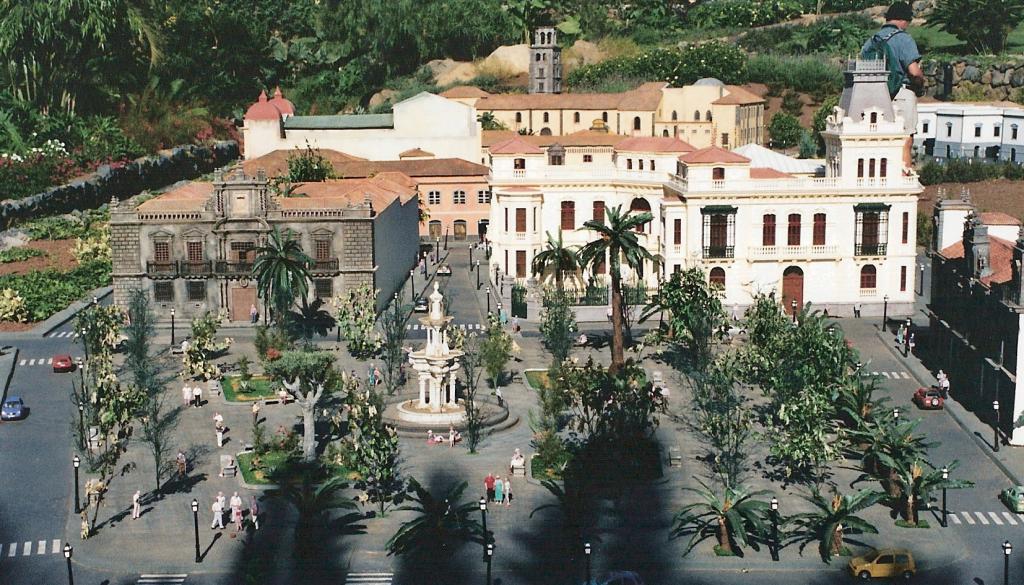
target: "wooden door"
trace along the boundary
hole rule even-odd
[[[798,267],[792,266],[784,270],[782,292],[782,301],[784,309],[787,313],[792,315],[793,311],[793,301],[796,300],[796,306],[798,313],[804,303],[803,298],[803,271]]]
[[[231,289],[231,294],[230,298],[231,302],[230,311],[232,321],[248,321],[250,318],[250,309],[252,305],[256,304],[257,298],[257,292],[254,286],[251,285],[246,288],[237,288]]]
[[[454,223],[454,240],[465,240],[467,233],[467,225],[465,221],[461,220],[456,220]]]
[[[526,251],[522,250],[518,250],[516,253],[516,277],[521,278],[526,278]]]

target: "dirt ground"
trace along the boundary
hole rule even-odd
[[[28,243],[25,247],[37,249],[45,252],[46,256],[39,256],[18,262],[0,264],[0,275],[23,274],[35,270],[41,270],[49,268],[55,268],[59,270],[67,270],[77,265],[72,252],[75,240],[35,240]]]
[[[960,184],[951,183],[928,186],[919,198],[918,211],[930,217],[940,189],[944,189],[944,199],[955,199],[961,197],[961,188],[966,188],[969,192],[971,200],[976,204],[981,212],[996,211],[1005,213],[1019,219],[1024,219],[1024,181],[1018,181],[1002,179],[972,183]]]

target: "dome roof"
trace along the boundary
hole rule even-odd
[[[295,111],[292,103],[284,97],[282,92],[279,87],[276,87],[273,98],[268,102],[275,107],[284,115],[294,115]]]
[[[244,119],[251,120],[280,120],[281,116],[281,111],[273,104],[269,102],[265,91],[261,91],[257,102],[251,105],[245,113]]]
[[[692,84],[695,86],[724,86],[725,84],[717,78],[708,77],[699,79]]]

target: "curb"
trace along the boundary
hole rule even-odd
[[[12,379],[19,352],[18,348],[14,347],[12,353],[6,354],[0,357],[0,380],[2,380],[3,387],[0,391],[0,400],[6,400],[8,389]],[[6,369],[6,374],[1,373]]]
[[[993,462],[1014,484],[1021,486],[1024,482],[1000,460],[996,458],[987,442],[976,434],[961,417],[957,411],[960,407],[959,403],[955,403],[957,408],[948,408],[944,409],[958,425],[979,447],[983,454]],[[920,385],[926,387],[930,385],[921,379],[915,370],[916,368],[907,363],[904,357],[893,349],[889,341],[884,336],[882,331],[876,331],[875,334],[887,349],[896,359],[900,363],[906,367],[915,381]]]

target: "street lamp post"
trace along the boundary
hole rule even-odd
[[[1009,559],[1012,552],[1012,545],[1007,539],[1002,545],[1003,550],[1004,554],[1004,585],[1009,585],[1008,573],[1009,571]]]
[[[490,286],[487,286],[485,290],[486,294],[487,306],[487,312],[489,313],[491,312],[491,308],[490,299],[491,290]]]
[[[480,264],[479,260],[477,260],[476,265],[477,270],[476,271],[476,290],[480,290]]]
[[[591,545],[588,541],[584,545],[584,549],[586,572],[586,585],[591,585]]]
[[[485,561],[486,559],[486,585],[491,585],[491,575],[492,559],[494,552],[494,544],[489,542],[486,546]]]
[[[410,297],[411,302],[415,303],[416,292],[415,281],[415,268],[410,270],[410,282],[411,286]]]
[[[885,328],[887,320],[887,311],[888,297],[886,294],[883,298],[883,316],[881,325],[883,332]]]
[[[194,523],[195,549],[195,562],[200,563],[200,554],[199,531],[198,514],[199,504],[197,500],[193,499],[191,502],[191,508],[193,513]]]
[[[900,411],[898,407],[894,407],[892,413],[894,424],[899,423]]]
[[[774,561],[779,561],[779,545],[778,526],[779,502],[777,498],[773,496],[770,501],[770,506],[772,513],[772,557]]]
[[[994,431],[993,448],[994,452],[999,452],[999,426],[1000,420],[999,401],[994,399],[992,406],[994,412],[995,418],[995,422],[993,430]]]
[[[439,261],[440,255],[439,257],[440,245],[440,236],[436,236],[435,241],[435,262]]]
[[[792,322],[795,324],[797,321],[797,302],[794,298],[791,302],[792,316]]]
[[[473,264],[473,252],[475,245],[476,244],[471,244],[469,247],[470,263],[470,267],[472,270]]]
[[[172,330],[171,345],[174,346],[176,341],[175,336],[175,309],[172,307],[170,311],[172,326]]]
[[[446,227],[444,237],[444,248],[447,252],[448,248],[448,230]]]
[[[949,477],[949,471],[947,466],[945,466],[941,469],[943,484],[942,491],[942,527],[947,527],[947,489],[946,482]]]
[[[81,512],[79,485],[79,470],[81,461],[78,455],[74,455],[72,461],[74,472],[75,511],[76,514]]]
[[[495,284],[497,284],[499,280],[499,275],[500,269],[498,265],[496,264],[494,268],[495,275],[494,280]]]
[[[924,286],[925,266],[923,263],[919,265],[920,274],[919,279],[920,287],[920,291],[919,295],[923,296]]]
[[[479,507],[481,511],[482,519],[483,543],[485,547],[485,555],[486,553],[486,546],[489,542],[489,537],[487,529],[487,502],[486,497],[482,497],[479,501]]]
[[[85,360],[88,361],[89,359],[89,348],[88,341],[86,337],[87,329],[83,326],[80,333],[81,338],[83,343],[83,347],[85,355]]]
[[[496,308],[499,319],[499,323],[500,322],[502,313],[502,304],[500,300],[498,300]]]
[[[86,430],[84,424],[84,410],[85,408],[83,403],[78,403],[79,421],[79,431],[80,435],[79,438],[80,448],[84,450],[86,447],[86,443],[87,439]]]
[[[66,560],[68,576],[68,585],[74,585],[74,581],[71,560],[73,552],[73,548],[69,543],[65,543],[63,549],[63,553]]]

